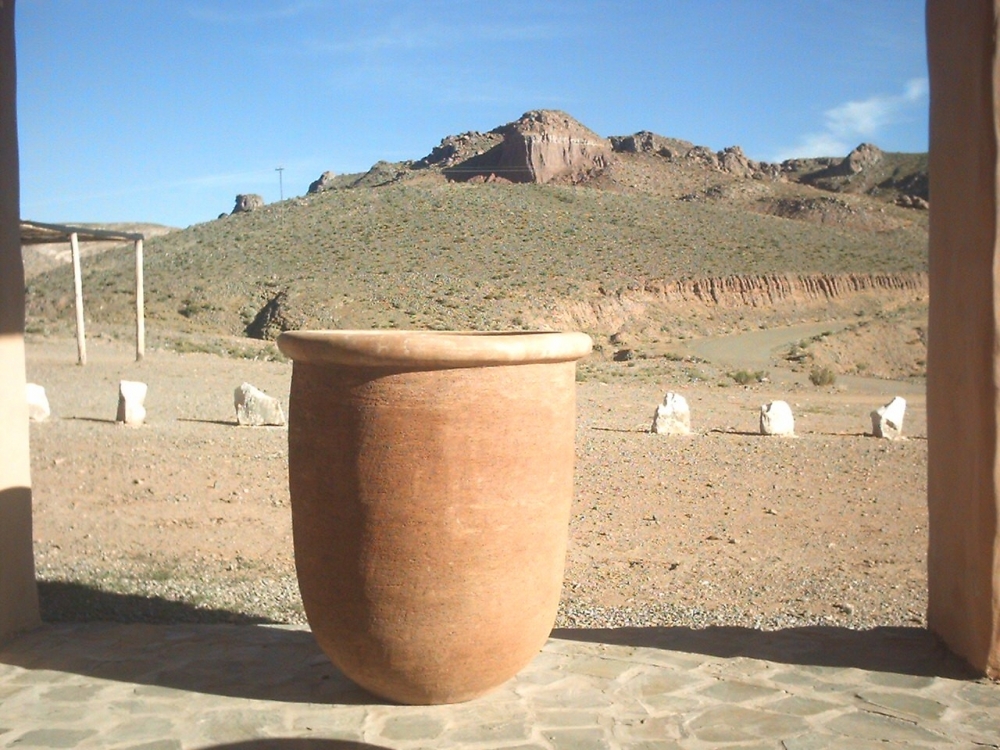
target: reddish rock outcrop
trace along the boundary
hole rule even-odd
[[[628,153],[654,153],[669,158],[676,158],[685,156],[695,145],[687,141],[664,137],[649,131],[640,131],[631,135],[623,136],[610,136],[610,141],[613,151]]]
[[[324,171],[318,179],[309,184],[308,193],[311,194],[319,193],[332,188],[335,183],[336,175],[333,171]]]
[[[855,174],[864,170],[876,164],[881,161],[884,155],[883,151],[873,144],[867,143],[862,143],[848,154],[843,163],[843,168],[846,173]]]
[[[600,171],[608,164],[611,152],[610,142],[587,128],[564,112],[553,110],[529,111],[516,121],[504,126],[502,149],[497,169],[501,176],[513,182],[546,183],[558,178],[578,179]]]

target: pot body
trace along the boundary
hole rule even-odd
[[[309,624],[321,648],[347,676],[377,695],[403,703],[424,704],[466,701],[507,681],[536,655],[551,631],[561,591],[573,481],[575,405],[575,360],[590,350],[590,340],[581,334],[508,334],[500,336],[386,331],[382,332],[306,332],[282,335],[278,344],[293,360],[289,418],[289,473],[297,576]],[[521,356],[515,337],[570,337],[557,345],[528,338],[529,357]],[[499,345],[500,355],[483,351]],[[462,347],[473,349],[463,360]]]

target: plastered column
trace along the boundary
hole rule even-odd
[[[25,394],[24,327],[24,281],[19,232],[19,185],[16,111],[16,82],[14,36],[14,0],[0,0],[0,642],[39,622],[38,603],[33,561],[28,419]]]
[[[929,449],[928,490],[930,540],[928,556],[928,625],[956,653],[990,676],[1000,677],[1000,571],[998,523],[1000,512],[1000,453],[997,439],[1000,422],[1000,244],[998,240],[998,109],[1000,81],[995,33],[1000,0],[927,0],[927,27],[931,98],[930,117],[930,311],[927,398]]]

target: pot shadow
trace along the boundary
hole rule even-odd
[[[207,609],[161,598],[112,593],[81,584],[59,581],[38,581],[39,605],[44,626],[22,635],[0,650],[0,662],[30,669],[46,669],[150,686],[242,698],[297,703],[346,704],[383,704],[387,702],[368,693],[346,678],[319,648],[308,628],[282,625],[266,618],[222,609]]]
[[[961,680],[977,679],[981,675],[958,656],[952,654],[932,632],[924,628],[881,626],[866,630],[829,626],[810,626],[768,631],[736,626],[712,626],[702,629],[683,627],[630,627],[603,629],[555,629],[551,637],[567,640],[621,646],[652,648],[724,658],[742,657],[809,667],[855,668],[868,671],[893,673],[924,677],[942,677]]]
[[[208,746],[203,750],[390,750],[384,746],[348,740],[300,738],[269,738],[242,741],[217,745]]]
[[[134,684],[136,695],[157,698],[164,689],[250,700],[323,705],[384,705],[388,702],[369,693],[345,677],[320,650],[310,630],[284,626],[183,623],[175,624],[80,622],[74,623],[47,623],[17,637],[0,648],[0,663],[32,670],[47,670]]]
[[[279,624],[272,619],[227,610],[195,607],[185,602],[171,600],[159,597],[113,593],[75,582],[61,581],[38,581],[37,585],[41,618],[46,623],[65,623],[98,622],[176,624],[180,623],[219,624]]]

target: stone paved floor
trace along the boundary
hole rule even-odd
[[[764,632],[735,628],[668,628],[556,631],[540,655],[521,674],[491,694],[463,705],[412,708],[387,704],[354,687],[330,665],[305,629],[259,626],[97,624],[46,625],[0,648],[0,748],[131,748],[153,750],[189,748],[343,750],[366,748],[544,748],[552,750],[708,748],[847,748],[1000,747],[1000,685],[976,679],[922,629],[884,628],[868,631],[821,628]]]

